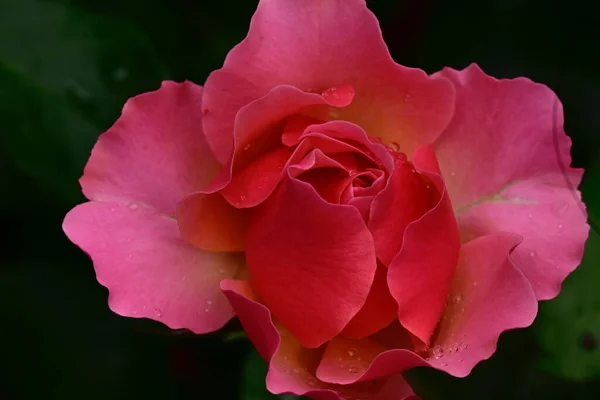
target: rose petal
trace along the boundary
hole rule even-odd
[[[370,216],[368,225],[374,240],[378,258],[386,267],[390,264],[401,248],[406,227],[411,223],[421,217],[435,205],[432,193],[433,188],[428,187],[421,174],[417,172],[412,164],[405,162],[397,162],[394,170],[386,186],[379,194],[374,197],[370,210]]]
[[[219,193],[213,194],[197,193],[189,196],[180,203],[177,214],[177,219],[182,238],[188,243],[200,249],[210,251],[244,251],[244,238],[246,226],[247,212],[231,206]]]
[[[294,87],[283,85],[274,88],[264,96],[247,104],[240,109],[235,118],[235,125],[231,127],[231,131],[221,132],[220,136],[212,139],[217,142],[210,144],[221,148],[220,159],[226,156],[225,166],[221,174],[215,178],[205,190],[206,193],[213,193],[221,190],[229,184],[232,178],[236,180],[231,189],[226,189],[223,194],[231,204],[239,208],[247,208],[256,206],[269,196],[279,180],[275,168],[281,165],[283,155],[290,150],[280,149],[282,132],[286,119],[311,107],[326,106],[326,102],[321,96],[304,92]],[[248,178],[258,172],[254,169],[263,169],[268,166],[270,171],[269,179],[261,183],[261,189],[250,196],[252,185],[256,182]],[[227,138],[232,138],[230,145],[214,144],[223,142]],[[205,116],[204,124],[212,118],[210,113]],[[260,163],[258,167],[251,167],[254,162]],[[242,177],[236,178],[240,173]]]
[[[85,195],[90,200],[107,201],[125,204],[132,203],[148,205],[167,215],[175,215],[177,203],[187,195],[202,189],[216,174],[220,167],[212,155],[202,131],[202,117],[199,111],[203,88],[188,81],[180,84],[168,81],[163,83],[159,90],[134,97],[125,104],[121,117],[97,142],[80,181]]]
[[[76,207],[67,214],[63,224],[63,229],[71,241],[89,254],[93,261],[98,281],[109,289],[109,306],[116,313],[122,316],[151,318],[164,323],[172,329],[186,328],[196,333],[206,333],[220,329],[234,314],[226,298],[218,289],[221,279],[233,277],[243,261],[243,255],[239,253],[214,253],[198,250],[184,243],[180,238],[176,221],[147,208],[97,202],[88,202]]]
[[[391,263],[388,270],[388,285],[391,293],[398,303],[399,307],[398,317],[402,325],[425,344],[429,343],[430,338],[443,311],[458,258],[460,243],[458,230],[447,192],[439,175],[422,172],[437,188],[438,192],[442,194],[438,204],[419,219],[408,225],[405,231],[401,250]]]
[[[475,237],[501,231],[514,232],[523,236],[523,242],[514,252],[513,259],[532,284],[538,299],[548,299],[558,295],[562,281],[580,263],[588,230],[584,206],[576,189],[581,179],[581,171],[570,167],[570,139],[564,134],[562,108],[559,101],[550,89],[527,79],[497,80],[486,75],[474,64],[462,71],[446,69],[438,74],[453,80],[457,90],[457,109],[451,124],[436,145],[436,150],[453,204],[458,214],[463,240],[467,241]]]
[[[378,265],[373,284],[366,301],[364,305],[343,330],[341,335],[351,338],[361,338],[372,334],[384,328],[397,318],[398,308],[396,301],[391,295],[387,285],[387,269],[382,265]]]
[[[423,71],[400,66],[393,61],[382,38],[377,20],[362,0],[285,0],[281,1],[262,0],[252,20],[248,36],[229,53],[222,69],[211,74],[205,85],[204,106],[211,111],[205,118],[204,127],[212,147],[220,160],[227,159],[220,150],[226,146],[217,143],[230,132],[236,113],[242,105],[262,96],[275,86],[283,84],[292,85],[307,91],[326,92],[331,88],[350,85],[355,93],[353,103],[345,108],[332,110],[332,118],[352,121],[362,126],[373,135],[380,136],[385,142],[397,142],[405,153],[409,153],[420,144],[432,142],[442,131],[452,116],[454,95],[452,86],[444,79],[428,77]]]
[[[265,306],[259,303],[257,297],[247,281],[240,281],[224,280],[221,286],[235,310],[245,330],[263,358],[269,363],[269,370],[266,380],[268,390],[275,394],[288,393],[309,397],[316,400],[339,400],[351,398],[358,398],[366,400],[418,400],[408,385],[400,375],[392,376],[374,383],[370,382],[359,383],[352,385],[333,385],[318,380],[314,375],[322,350],[303,348],[293,336],[280,326],[276,327],[271,318],[271,314]]]
[[[498,233],[491,235],[483,236],[463,245],[460,259],[447,307],[442,318],[432,351],[433,357],[429,361],[431,365],[458,377],[465,377],[477,363],[490,357],[495,350],[499,335],[506,330],[529,326],[533,321],[537,312],[537,302],[531,286],[520,270],[512,263],[508,253],[522,240],[517,235]]]
[[[247,247],[246,256],[254,287],[271,311],[305,347],[317,347],[341,332],[365,302],[375,275],[376,261],[372,238],[358,210],[349,205],[335,205],[325,202],[309,184],[287,177],[268,200],[255,210],[249,221],[246,239]]]
[[[241,170],[236,172],[229,184],[224,188],[220,192],[229,202],[237,207],[253,207],[264,201],[272,192],[280,180],[285,166],[293,153],[293,149],[286,147],[282,147],[271,151],[258,158]]]

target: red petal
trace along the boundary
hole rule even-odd
[[[341,332],[365,302],[375,275],[376,262],[372,238],[358,210],[351,206],[329,204],[322,199],[310,185],[287,177],[268,200],[256,210],[250,219],[246,237],[247,249],[247,261],[254,287],[272,312],[305,347],[317,347]]]

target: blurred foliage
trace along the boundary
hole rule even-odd
[[[77,181],[97,136],[114,122],[127,98],[159,87],[161,79],[204,81],[209,73],[221,65],[229,49],[244,37],[257,1],[235,0],[216,2],[184,0],[0,0],[0,223],[4,231],[0,261],[0,303],[2,307],[0,399],[127,399],[136,398],[276,400],[264,388],[265,364],[245,340],[233,340],[240,327],[233,321],[223,333],[198,337],[182,331],[170,331],[157,322],[122,318],[110,312],[106,304],[107,291],[96,282],[90,260],[65,238],[60,228],[63,216],[74,204],[83,201]],[[447,65],[458,69],[477,61],[487,73],[500,77],[528,76],[555,89],[564,104],[566,129],[573,140],[574,165],[586,168],[582,192],[595,227],[600,223],[600,119],[596,111],[600,105],[600,71],[595,64],[600,22],[597,13],[588,12],[582,1],[559,2],[505,0],[501,1],[367,0],[379,19],[392,55],[399,62],[433,72]],[[437,371],[416,369],[406,375],[424,399],[593,399],[600,390],[600,303],[599,290],[600,237],[592,231],[583,265],[565,281],[562,296],[540,305],[540,315],[533,328],[503,334],[496,354],[463,379],[455,379]],[[290,400],[295,396],[278,396]]]

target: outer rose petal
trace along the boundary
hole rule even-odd
[[[289,393],[297,395],[303,395],[316,400],[339,400],[353,398],[358,398],[366,400],[420,400],[414,394],[408,385],[400,375],[391,376],[376,383],[367,382],[350,385],[333,385],[318,380],[315,376],[315,371],[322,351],[318,349],[307,349],[302,347],[285,329],[276,327],[271,318],[271,314],[265,306],[259,303],[257,297],[247,281],[226,280],[221,283],[221,287],[233,306],[245,330],[261,355],[269,364],[269,370],[266,381],[268,390],[275,394]]]
[[[266,202],[254,211],[249,221],[246,237],[246,257],[254,288],[272,312],[306,347],[317,347],[341,332],[346,325],[364,304],[374,279],[377,266],[372,238],[357,209],[348,205],[336,205],[325,202],[309,184],[287,177]]]
[[[550,89],[527,79],[497,80],[486,75],[474,64],[462,71],[446,69],[438,74],[453,80],[457,90],[457,108],[451,124],[436,144],[436,151],[454,207],[457,211],[463,240],[500,231],[514,232],[523,236],[523,243],[513,252],[513,259],[532,284],[538,299],[548,299],[558,295],[562,281],[580,263],[588,230],[584,208],[576,188],[581,179],[581,170],[570,168],[570,141],[563,131],[562,108],[559,101]]]
[[[177,203],[187,195],[204,187],[215,175],[219,168],[202,132],[201,108],[202,87],[189,82],[180,84],[166,81],[159,90],[134,97],[125,104],[121,117],[97,142],[80,181],[85,195],[90,200],[115,202],[123,204],[134,203],[149,205],[165,215],[175,215]]]
[[[331,382],[347,384],[375,379],[401,372],[416,366],[429,366],[443,370],[457,377],[465,377],[477,363],[491,356],[495,349],[498,338],[503,331],[531,325],[537,311],[537,302],[531,286],[519,269],[510,262],[509,252],[519,243],[520,238],[514,235],[502,233],[478,238],[463,246],[448,305],[429,351],[427,360],[404,348],[385,349],[380,345],[389,346],[376,338],[379,333],[369,338],[357,340],[337,338],[329,342],[318,370],[318,376]],[[339,368],[340,364],[349,368]],[[400,342],[407,340],[400,338]]]
[[[375,132],[385,141],[399,143],[403,152],[410,153],[419,144],[433,142],[450,120],[453,110],[453,90],[446,80],[428,77],[423,71],[400,66],[393,61],[382,38],[377,19],[367,8],[364,0],[262,0],[252,20],[248,36],[228,54],[223,68],[210,75],[205,85],[206,93],[203,104],[209,111],[204,122],[211,146],[220,161],[226,160],[230,152],[221,142],[232,129],[236,113],[244,104],[263,95],[276,85],[287,84],[309,91],[328,93],[330,88],[352,86],[355,96],[352,105],[341,110],[333,109],[333,117],[358,123],[369,132]]]
[[[241,253],[210,253],[192,248],[181,241],[176,221],[145,207],[135,207],[99,202],[88,202],[76,207],[68,213],[63,224],[63,228],[69,239],[90,255],[94,263],[98,281],[110,290],[109,307],[122,316],[151,318],[162,322],[171,328],[186,328],[196,333],[206,333],[220,329],[234,314],[226,298],[219,290],[219,283],[222,279],[234,276],[243,259]]]
[[[504,233],[482,236],[462,246],[460,259],[448,304],[441,321],[432,352],[434,356],[430,361],[431,365],[459,377],[465,377],[477,363],[490,357],[495,350],[499,335],[506,330],[530,326],[537,314],[537,300],[530,284],[519,269],[514,266],[508,254],[520,241],[520,236]]]

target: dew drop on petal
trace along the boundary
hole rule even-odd
[[[153,310],[153,314],[157,317],[161,317],[163,315],[162,310],[158,308],[154,308]]]
[[[535,254],[535,251],[532,251],[528,254],[532,257],[535,256],[536,252]]]
[[[399,144],[395,142],[391,142],[389,145],[390,149],[395,152],[399,152],[400,148]]]
[[[563,224],[559,224],[558,227],[560,229],[564,228],[563,227]]]
[[[134,203],[132,204],[131,205],[130,203],[129,208],[134,211],[138,209],[138,205]]]
[[[354,366],[352,366],[348,368],[348,371],[351,373],[358,373],[358,368]]]
[[[305,381],[306,385],[311,386],[315,386],[317,384],[317,380],[313,377],[308,377]]]
[[[348,350],[348,354],[351,358],[352,357],[356,356],[356,350],[354,349],[350,349]]]
[[[208,306],[212,305],[213,302],[211,300],[207,300],[206,303]]]
[[[432,350],[432,355],[433,355],[435,359],[439,359],[443,357],[444,353],[444,352],[443,348],[439,346],[435,346]]]

